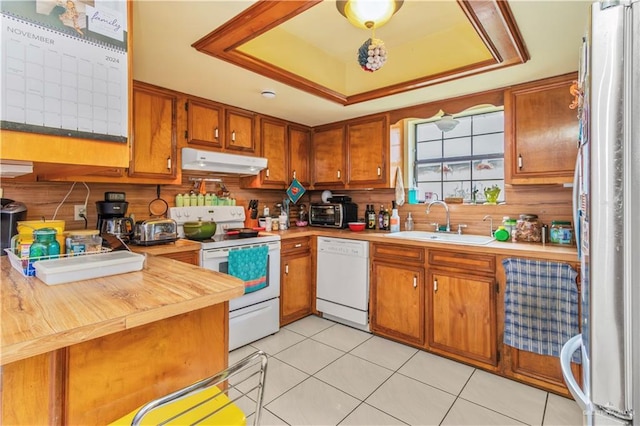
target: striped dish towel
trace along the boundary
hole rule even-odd
[[[545,355],[559,356],[564,343],[579,332],[577,273],[569,264],[546,261],[512,258],[502,260],[506,275],[504,343],[518,349]],[[573,356],[573,362],[580,363],[580,355],[577,351]]]
[[[229,274],[245,281],[245,294],[267,287],[267,271],[268,251],[269,247],[266,245],[255,247],[242,248],[229,251],[228,270]]]

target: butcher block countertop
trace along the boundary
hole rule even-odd
[[[129,273],[51,286],[47,285],[35,277],[25,277],[11,266],[6,256],[1,259],[2,280],[1,285],[2,316],[0,357],[2,365],[138,326],[221,303],[242,295],[244,291],[244,283],[240,280],[225,274],[209,271],[181,262],[157,256],[147,256],[143,270]]]

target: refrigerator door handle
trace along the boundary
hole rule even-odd
[[[581,258],[580,247],[581,249],[581,227],[579,210],[581,206],[580,201],[580,182],[582,150],[582,146],[578,152],[575,165],[573,186],[572,190],[573,206],[573,221],[575,238],[578,254],[578,258]]]
[[[591,406],[591,402],[580,387],[575,379],[571,369],[571,360],[573,353],[581,348],[583,344],[582,335],[578,334],[570,339],[563,345],[560,356],[560,360],[562,373],[568,388],[577,403],[585,413]]]

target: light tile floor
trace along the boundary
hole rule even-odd
[[[557,425],[582,425],[581,411],[574,401],[437,356],[315,316],[310,316],[282,328],[279,332],[230,353],[230,364],[258,349],[265,351],[269,356],[262,417],[262,425]]]

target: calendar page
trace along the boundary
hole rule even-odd
[[[1,13],[2,37],[1,87],[2,99],[0,117],[2,129],[119,142],[126,142],[128,133],[128,102],[127,7],[126,0],[55,0],[3,1]]]

